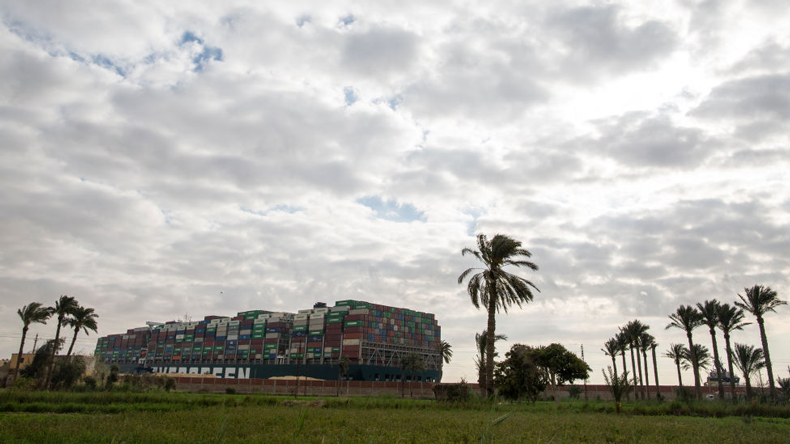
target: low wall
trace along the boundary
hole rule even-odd
[[[339,392],[340,396],[375,396],[384,395],[401,396],[402,385],[398,382],[348,381],[318,381],[270,379],[233,379],[198,377],[175,376],[177,389],[192,392],[225,393],[227,388],[233,388],[237,393],[252,394],[295,395],[298,387],[299,396],[336,396]],[[425,382],[405,382],[405,396],[417,398],[434,398],[433,387],[438,384]],[[592,400],[612,400],[611,395],[606,385],[588,385],[586,387],[586,398]],[[660,386],[660,394],[664,399],[675,399],[677,386]],[[718,396],[717,386],[703,386],[703,396],[710,395]],[[567,385],[558,389],[557,393],[560,399],[571,397]],[[480,393],[479,385],[469,384],[470,392]],[[739,396],[745,396],[745,387],[735,387]],[[651,399],[655,398],[655,386],[651,386],[648,394]],[[543,399],[548,399],[553,393],[550,389],[543,393]],[[585,400],[585,387],[580,385],[582,391],[578,397]],[[725,387],[725,395],[729,398],[729,387]],[[694,387],[685,387],[693,393]],[[631,399],[637,395],[632,393]]]

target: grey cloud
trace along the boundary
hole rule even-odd
[[[698,128],[678,126],[664,115],[649,116],[639,113],[629,113],[612,121],[599,123],[600,137],[590,143],[600,153],[605,153],[622,164],[637,167],[683,168],[694,168],[704,161],[712,152],[712,146],[705,133]]]
[[[375,27],[362,33],[351,32],[347,38],[342,54],[342,63],[347,66],[353,71],[365,75],[384,77],[397,73],[406,72],[416,63],[419,56],[419,39],[415,34],[401,29]]]
[[[713,119],[727,118],[743,122],[747,122],[755,120],[766,120],[778,123],[786,121],[790,118],[790,75],[784,74],[774,74],[770,75],[761,75],[728,81],[713,89],[709,96],[691,114],[704,118]]]
[[[647,69],[669,54],[677,47],[678,39],[672,29],[660,21],[648,20],[634,27],[626,25],[620,15],[619,7],[611,5],[582,7],[557,12],[547,20],[547,25],[550,32],[557,34],[566,47],[568,53],[564,62],[563,74],[582,80],[591,78],[597,80],[599,75],[610,74],[618,74],[622,71],[638,71]]]
[[[728,72],[741,75],[745,73],[760,72],[774,72],[778,70],[787,71],[790,67],[790,46],[784,46],[774,40],[768,40],[748,53],[743,59],[733,65]]]

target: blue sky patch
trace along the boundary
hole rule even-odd
[[[339,24],[344,27],[348,26],[354,22],[355,20],[355,16],[354,18],[353,14],[349,14],[348,16],[342,17],[339,18]]]
[[[180,44],[181,45],[192,42],[195,42],[199,44],[203,44],[204,41],[193,33],[189,31],[185,31],[183,35]]]
[[[383,219],[395,222],[410,222],[419,220],[424,222],[424,212],[420,211],[411,204],[407,203],[401,204],[394,200],[383,201],[379,196],[368,196],[356,200],[357,202],[372,209],[376,214],[377,218]]]
[[[350,106],[359,100],[359,98],[355,91],[353,87],[345,87],[344,90],[345,102],[347,106]]]
[[[221,48],[206,46],[201,53],[194,57],[193,61],[195,64],[195,72],[199,72],[203,70],[205,63],[212,60],[219,61],[223,61],[223,54]]]

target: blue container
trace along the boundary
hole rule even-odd
[[[266,333],[278,333],[282,331],[281,327],[267,327],[266,329]]]
[[[307,338],[309,342],[320,342],[323,340],[323,336],[311,336]]]
[[[276,356],[278,355],[274,354],[270,354],[269,357],[269,359],[276,359]]]
[[[206,331],[205,327],[200,329],[196,329],[195,332],[196,334],[201,333],[205,333]]]
[[[251,339],[251,335],[239,335],[239,340],[249,340]]]
[[[185,334],[186,330],[185,329],[183,330],[178,330],[177,329],[176,334],[180,335]]]
[[[234,345],[235,346],[237,344],[238,340],[228,340],[227,339],[226,344],[230,346],[230,345]]]
[[[215,340],[218,341],[226,341],[227,337],[228,336],[216,336]]]

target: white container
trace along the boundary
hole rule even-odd
[[[356,346],[360,345],[360,339],[344,339],[343,342],[343,346]]]
[[[370,310],[366,308],[362,309],[355,309],[349,310],[349,314],[352,315],[361,315],[359,314],[365,315],[369,314]]]

